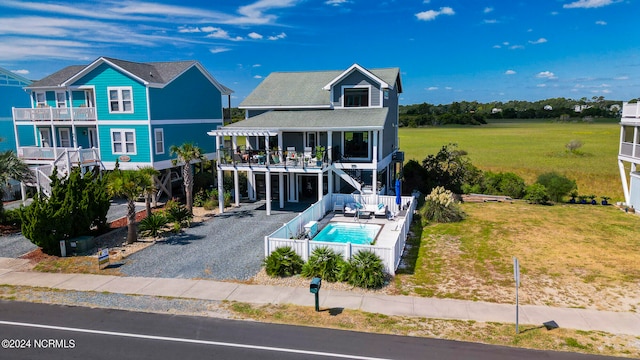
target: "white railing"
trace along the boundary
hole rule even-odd
[[[265,237],[265,258],[279,247],[289,246],[306,262],[315,248],[325,246],[331,248],[337,253],[341,253],[346,260],[350,259],[352,255],[361,250],[372,251],[381,258],[388,273],[394,275],[401,259],[417,202],[416,196],[401,196],[401,204],[397,206],[395,197],[390,196],[342,194],[326,195],[319,201],[271,234]],[[391,247],[385,247],[373,245],[358,245],[350,243],[337,243],[314,241],[302,238],[305,232],[304,225],[311,221],[317,221],[321,219],[332,209],[334,203],[339,196],[345,203],[356,202],[364,204],[376,204],[383,203],[393,213],[405,208],[406,212],[405,217],[398,220],[402,224],[397,232],[398,236]]]
[[[622,112],[622,117],[625,118],[640,118],[640,107],[638,103],[629,103],[625,102],[623,103]]]
[[[13,108],[13,116],[15,121],[19,122],[26,121],[30,122],[47,121],[93,121],[97,120],[95,108],[84,107],[64,108],[45,107],[43,108]]]

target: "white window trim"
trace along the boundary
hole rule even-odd
[[[67,106],[66,92],[62,91],[56,91],[55,94],[56,107],[59,108],[66,108]],[[63,98],[63,106],[60,106],[60,102],[58,98],[59,94],[61,94]]]
[[[111,149],[113,154],[126,155],[137,155],[137,151],[136,134],[135,129],[110,129],[110,135]],[[134,146],[133,152],[126,152],[126,132],[133,132],[133,148]],[[115,152],[115,144],[113,136],[114,133],[121,133],[121,142],[123,151],[119,152]]]
[[[60,139],[60,146],[63,147],[72,147],[72,144],[71,133],[69,128],[59,128],[58,131],[58,135]],[[68,146],[65,146],[63,143],[63,133],[66,133],[66,138],[68,141]]]
[[[47,105],[46,96],[46,92],[35,92],[35,106],[36,108],[41,107],[46,107]],[[42,102],[38,101],[38,95],[42,95],[43,99],[43,101]]]
[[[134,105],[133,92],[132,87],[107,87],[107,97],[109,113],[112,114],[130,114],[134,112]],[[122,94],[122,90],[128,90],[130,93],[131,111],[124,111],[124,100]],[[118,105],[119,111],[113,111],[111,107],[111,103],[112,101],[110,95],[111,91],[118,91]]]
[[[341,88],[341,107],[346,108],[352,109],[365,108],[370,108],[374,107],[371,102],[373,95],[373,90],[372,92],[373,86],[371,85],[342,85]],[[354,89],[357,88],[364,88],[368,89],[368,106],[364,107],[346,107],[345,104],[345,89]],[[382,102],[380,102],[380,105],[382,105]],[[380,106],[374,106],[377,107],[382,107]]]
[[[164,154],[165,152],[165,141],[163,128],[155,128],[154,131],[154,148],[155,154]],[[158,137],[159,139],[158,134],[161,134],[162,151],[158,153],[158,143],[159,145]]]

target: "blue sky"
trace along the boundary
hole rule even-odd
[[[640,17],[637,2],[630,0],[386,0],[251,0],[245,1],[167,0],[151,2],[133,0],[73,1],[0,0],[0,66],[31,79],[39,79],[71,64],[86,64],[101,56],[144,62],[194,59],[200,61],[214,77],[234,90],[232,105],[237,106],[271,71],[344,70],[355,62],[368,68],[400,67],[404,89],[400,103],[449,103],[453,101],[480,101],[537,100],[554,97],[575,98],[603,96],[607,99],[626,100],[640,97],[640,32],[635,24]]]

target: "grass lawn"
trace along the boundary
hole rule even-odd
[[[527,184],[533,183],[540,174],[551,171],[555,171],[577,181],[579,193],[586,195],[609,196],[614,201],[624,201],[617,162],[620,128],[619,119],[590,123],[553,123],[545,120],[529,121],[516,120],[495,122],[481,126],[462,126],[418,128],[401,128],[399,132],[401,150],[405,152],[405,160],[413,159],[421,162],[426,156],[436,153],[444,144],[457,143],[460,149],[466,150],[473,164],[485,171],[503,172],[508,171],[513,172],[524,178]],[[583,145],[579,150],[582,155],[574,155],[567,152],[564,145],[575,139],[582,141]]]
[[[463,222],[444,224],[415,224],[413,228],[415,235],[408,260],[409,266],[395,277],[395,285],[400,293],[506,303],[514,303],[513,256],[518,257],[521,265],[521,303],[618,311],[640,311],[640,242],[637,237],[638,217],[624,212],[614,206],[572,205],[561,204],[552,206],[533,205],[517,201],[513,203],[468,203],[461,206],[468,216]]]

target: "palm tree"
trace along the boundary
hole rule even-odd
[[[27,164],[26,164],[11,150],[0,152],[0,200],[4,195],[4,186],[9,183],[10,178],[18,181],[27,181],[32,179],[33,175]],[[0,212],[2,212],[2,204],[0,201]]]
[[[128,229],[127,236],[127,243],[129,244],[133,243],[137,240],[136,221],[135,200],[139,195],[143,193],[145,180],[145,176],[142,175],[139,170],[120,170],[116,168],[109,176],[107,185],[107,189],[110,195],[115,196],[121,196],[127,198],[127,216],[128,220],[127,225]]]
[[[155,169],[151,166],[144,166],[139,169],[140,174],[143,178],[144,181],[142,185],[145,197],[145,201],[146,215],[148,218],[151,214],[151,202],[153,194],[157,190],[155,184],[155,176],[157,176],[161,173]]]
[[[186,200],[186,206],[190,213],[192,212],[193,204],[193,185],[194,179],[193,170],[191,166],[191,163],[196,160],[206,161],[207,160],[203,153],[202,149],[192,143],[185,143],[180,146],[172,145],[170,148],[170,154],[173,155],[175,154],[178,158],[171,161],[174,166],[179,163],[183,164],[183,177]]]

